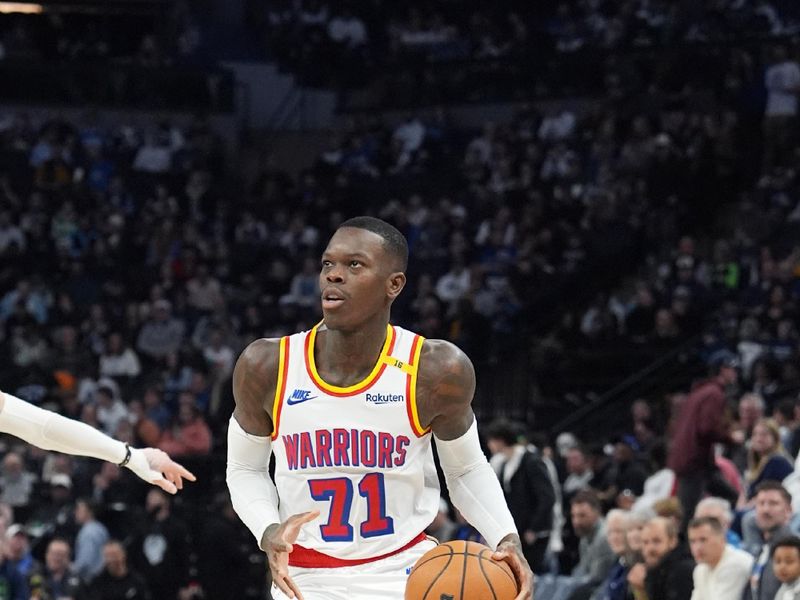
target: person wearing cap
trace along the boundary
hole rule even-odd
[[[30,600],[30,595],[26,581],[6,556],[7,542],[7,535],[5,536],[0,536],[0,590],[4,590],[3,600]]]
[[[23,525],[16,523],[10,526],[6,532],[6,555],[9,562],[12,566],[23,578],[27,579],[30,574],[38,568],[38,562],[33,558],[30,548],[29,536]]]
[[[682,505],[686,522],[705,491],[723,498],[735,505],[738,495],[722,476],[714,461],[714,446],[718,443],[737,445],[742,443],[741,436],[736,436],[731,429],[731,420],[726,409],[726,391],[738,382],[738,356],[728,351],[721,351],[712,355],[710,362],[711,378],[697,385],[686,397],[674,422],[667,466],[673,470],[678,479],[678,496]]]
[[[74,535],[74,525],[72,518],[74,510],[72,492],[72,480],[70,476],[64,473],[54,473],[49,480],[49,494],[46,501],[40,502],[38,507],[27,521],[29,534],[39,542],[43,539],[47,540],[53,537],[69,537]]]
[[[10,394],[0,391],[0,432],[12,434],[42,449],[101,459],[129,469],[142,479],[173,494],[182,488],[184,478],[195,482],[195,476],[182,466],[174,461],[163,451],[153,448],[133,448],[129,444],[113,439],[87,424],[64,417],[54,412],[39,408]]]

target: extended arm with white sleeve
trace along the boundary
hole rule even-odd
[[[451,500],[468,522],[474,526],[486,540],[493,550],[505,536],[517,532],[512,515],[508,509],[503,492],[496,474],[489,464],[481,448],[477,430],[477,422],[474,420],[468,431],[456,439],[446,441],[434,436],[442,469],[444,473]]]
[[[118,464],[125,460],[128,450],[126,444],[110,437],[86,424],[38,407],[7,393],[0,392],[3,398],[3,405],[0,411],[0,431],[14,435],[42,449],[95,458]],[[138,449],[130,448],[131,456],[126,466],[142,479],[151,483],[157,479],[162,479],[162,474],[152,470],[143,452]]]
[[[235,418],[231,417],[229,424],[226,479],[234,509],[240,518],[255,536],[260,548],[264,533],[269,525],[281,522],[278,509],[279,501],[276,487],[269,475],[269,463],[272,451],[270,437],[255,436],[244,431]]]

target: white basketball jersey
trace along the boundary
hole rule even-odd
[[[273,410],[273,448],[276,461],[275,480],[279,495],[282,521],[293,514],[319,509],[321,517],[303,527],[295,545],[340,560],[363,560],[395,552],[412,542],[433,520],[438,510],[440,490],[432,453],[430,432],[420,426],[415,399],[417,370],[423,338],[407,330],[389,325],[381,355],[373,370],[363,381],[348,387],[333,386],[323,381],[317,372],[314,360],[315,338],[319,325],[312,330],[281,339],[279,374]]]

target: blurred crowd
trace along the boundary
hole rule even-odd
[[[480,61],[494,63],[501,72],[505,63],[528,62],[529,76],[539,72],[533,66],[545,64],[552,56],[580,56],[583,62],[593,54],[654,50],[682,44],[717,44],[795,34],[800,26],[800,12],[794,3],[785,1],[713,0],[680,3],[651,0],[517,3],[507,1],[494,3],[441,1],[432,3],[413,2],[400,5],[384,2],[356,3],[333,3],[322,0],[284,0],[267,4],[250,2],[247,23],[269,53],[308,84],[341,87],[363,86],[378,81],[390,83],[380,76],[390,68],[393,76],[409,84],[409,67],[439,63],[463,84],[475,74],[492,78],[493,70],[479,69]],[[450,80],[443,71],[427,70],[421,79],[434,77],[438,86]],[[591,73],[586,64],[580,71],[581,76]],[[538,85],[551,85],[553,81],[540,81]]]
[[[106,6],[107,12],[88,5],[64,6],[37,14],[16,14],[12,5],[0,15],[0,76],[16,84],[0,89],[0,99],[8,103],[89,106],[130,106],[135,108],[231,111],[233,104],[233,76],[215,61],[209,42],[217,39],[199,19],[203,13],[198,4],[178,0],[170,3],[133,5],[121,3]]]
[[[800,399],[795,391],[772,409],[762,396],[741,380],[743,360],[735,353],[724,349],[711,356],[707,376],[685,391],[668,395],[665,405],[641,398],[632,404],[625,428],[607,436],[587,435],[581,439],[566,431],[552,441],[545,432],[531,432],[518,422],[500,418],[482,427],[489,453],[521,537],[525,555],[537,576],[536,597],[546,600],[785,600],[800,582],[800,465],[798,458],[800,435]],[[443,497],[439,513],[427,531],[439,539],[485,541]]]
[[[178,0],[160,15],[130,13],[108,14],[93,12],[48,11],[42,14],[3,14],[0,18],[0,61],[37,61],[92,62],[110,61],[133,64],[143,67],[158,67],[174,62],[189,62],[197,51],[202,39],[200,27],[187,2]]]

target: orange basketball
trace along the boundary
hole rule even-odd
[[[518,593],[516,580],[508,564],[492,560],[493,550],[480,543],[460,541],[445,542],[422,555],[413,568],[406,583],[405,600],[513,600]]]

